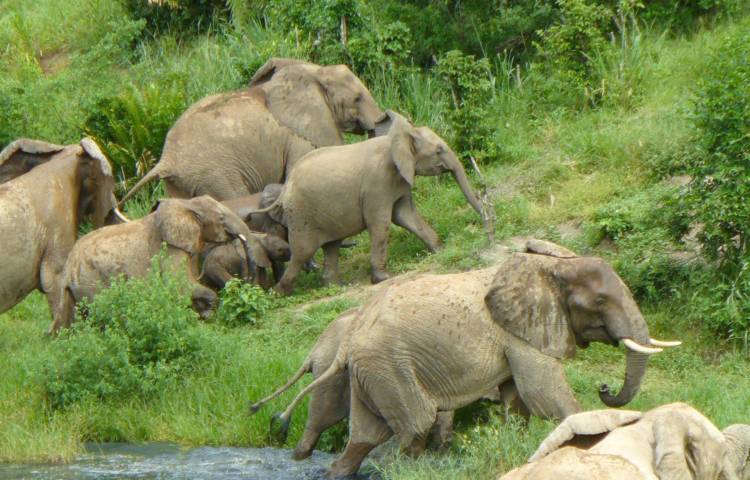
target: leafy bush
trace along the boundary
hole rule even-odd
[[[705,18],[721,17],[739,12],[742,4],[742,0],[700,0],[687,2],[680,0],[654,0],[646,2],[640,16],[645,22],[662,25],[678,32],[688,31],[694,27],[697,22]]]
[[[498,154],[498,146],[493,140],[495,125],[494,116],[488,108],[488,100],[492,97],[494,88],[489,62],[486,58],[476,60],[473,55],[465,55],[459,51],[451,51],[437,61],[436,73],[444,78],[450,87],[454,107],[449,117],[450,126],[453,134],[453,147],[458,155],[465,158],[473,157],[478,161],[494,160]]]
[[[212,342],[197,322],[197,315],[190,307],[190,286],[184,276],[169,272],[165,268],[166,254],[154,256],[149,273],[144,278],[118,279],[108,288],[97,294],[91,302],[80,301],[77,319],[71,329],[54,340],[54,357],[46,372],[44,386],[49,404],[54,408],[63,408],[88,399],[115,400],[154,394],[168,384],[197,369],[206,355]]]
[[[741,342],[747,350],[750,338],[750,261],[742,259],[736,267],[734,272],[719,272],[708,270],[703,273],[698,280],[699,287],[695,290],[687,308],[689,314],[694,320],[727,338]]]
[[[694,222],[703,224],[704,228],[700,238],[706,253],[712,258],[717,258],[728,268],[734,270],[744,264],[750,253],[750,203],[746,200],[750,195],[750,87],[750,32],[745,28],[727,39],[708,63],[704,78],[698,83],[696,99],[693,110],[693,121],[695,129],[694,152],[687,160],[686,172],[693,179],[685,196],[685,207]]]
[[[187,102],[184,92],[184,85],[179,80],[157,84],[151,82],[141,91],[131,84],[122,92],[114,96],[101,98],[85,120],[84,129],[87,134],[95,138],[118,172],[125,178],[144,175],[160,157],[166,134],[181,113],[185,110]]]
[[[570,101],[591,98],[600,80],[596,77],[593,59],[608,48],[606,35],[611,29],[612,10],[606,6],[587,0],[557,0],[561,10],[561,20],[553,24],[541,33],[541,39],[536,44],[540,57],[543,61],[541,66],[549,95],[553,98]]]
[[[214,18],[226,19],[230,16],[226,0],[123,0],[123,4],[126,10],[133,18],[146,20],[148,30],[152,35],[167,31],[190,33],[206,31]]]
[[[254,325],[275,306],[276,298],[273,293],[267,293],[260,287],[254,284],[248,283],[240,279],[231,279],[220,293],[221,302],[215,317],[221,322],[229,326]]]

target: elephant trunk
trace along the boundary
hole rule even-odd
[[[482,205],[476,194],[472,189],[468,177],[457,159],[456,164],[451,170],[453,176],[465,197],[469,203],[481,217],[483,214],[483,210]]]
[[[638,392],[643,378],[645,374],[649,355],[661,350],[646,348],[651,342],[647,326],[644,319],[633,302],[629,317],[633,320],[627,333],[622,335],[618,334],[614,337],[623,341],[628,348],[626,362],[625,380],[620,392],[616,395],[611,394],[609,386],[605,384],[601,385],[599,392],[600,400],[609,407],[622,407],[631,401]],[[624,325],[618,321],[617,325]]]
[[[645,374],[648,360],[649,354],[629,350],[627,356],[625,379],[622,389],[617,395],[612,395],[608,385],[604,384],[600,387],[599,396],[602,402],[609,407],[615,408],[624,406],[632,400],[639,390],[641,382]]]

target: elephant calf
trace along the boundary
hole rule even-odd
[[[750,450],[750,425],[733,425],[721,432],[701,413],[684,403],[675,403],[658,407],[645,413],[623,410],[599,410],[580,413],[567,417],[541,444],[528,463],[502,476],[500,480],[545,480],[549,479],[582,480],[594,479],[607,480],[747,480],[750,476],[748,457]]]
[[[211,310],[216,299],[215,293],[197,282],[199,254],[203,251],[207,243],[225,243],[237,238],[248,245],[251,257],[263,267],[271,267],[259,242],[262,235],[251,233],[246,224],[226,207],[206,195],[188,200],[170,199],[161,200],[152,213],[138,220],[123,224],[108,226],[92,232],[81,238],[72,249],[64,268],[60,295],[62,300],[55,310],[52,331],[69,326],[73,319],[75,303],[83,298],[91,298],[117,276],[136,277],[145,275],[151,265],[151,258],[159,252],[165,242],[167,246],[167,253],[173,266],[177,268],[187,266],[189,278],[195,287],[192,295],[194,307],[204,316]]]
[[[272,205],[281,192],[282,184],[272,184],[265,187],[263,192],[222,202],[228,208],[244,221],[250,230],[266,234],[259,241],[271,263],[276,282],[280,279],[284,269],[284,263],[290,259],[290,250],[287,241],[287,229],[274,218],[274,212],[254,213],[254,211]],[[219,290],[232,278],[241,278],[255,281],[265,289],[272,287],[267,277],[266,269],[257,266],[257,262],[253,261],[256,267],[254,271],[249,271],[244,249],[235,242],[231,244],[215,245],[201,255],[202,268],[201,281],[209,287]]]
[[[475,401],[499,385],[511,385],[528,411],[540,417],[564,418],[582,410],[566,380],[562,359],[573,356],[577,347],[584,348],[592,341],[616,345],[621,342],[628,348],[625,384],[616,396],[605,386],[600,387],[600,399],[608,406],[623,406],[635,396],[645,373],[648,355],[661,351],[658,346],[675,346],[679,342],[661,342],[650,338],[647,324],[627,287],[607,263],[596,257],[579,257],[561,247],[541,241],[529,241],[525,253],[511,253],[494,267],[463,273],[443,275],[422,275],[389,284],[361,309],[351,332],[340,346],[330,367],[296,397],[279,418],[282,424],[288,422],[294,408],[308,392],[314,392],[345,371],[350,381],[350,438],[343,454],[328,471],[332,477],[354,474],[369,451],[395,434],[405,452],[420,454],[439,413],[454,410]]]
[[[438,236],[416,210],[411,192],[416,175],[438,175],[450,171],[470,204],[481,216],[482,208],[456,155],[440,137],[427,127],[415,127],[395,112],[387,111],[388,121],[381,122],[376,128],[376,134],[388,134],[355,144],[322,148],[309,153],[301,159],[289,176],[279,200],[283,213],[283,220],[289,231],[291,258],[288,268],[276,287],[281,294],[290,294],[296,278],[306,263],[322,245],[325,255],[324,282],[338,282],[338,257],[341,240],[367,230],[371,238],[372,282],[376,283],[389,277],[386,271],[386,257],[389,226],[394,223],[414,233],[433,251],[439,247]]]

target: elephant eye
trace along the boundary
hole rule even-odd
[[[599,306],[603,305],[605,304],[607,300],[605,296],[601,295],[598,295],[595,301],[595,303]]]

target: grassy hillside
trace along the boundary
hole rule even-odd
[[[729,38],[737,38],[750,30],[749,18],[738,13],[713,24],[669,31],[657,21],[634,23],[600,55],[588,62],[587,81],[567,85],[555,74],[565,67],[543,58],[544,50],[519,60],[489,53],[485,64],[456,67],[441,55],[437,67],[426,69],[405,62],[359,71],[381,105],[407,114],[448,138],[458,152],[478,155],[496,210],[498,243],[524,234],[555,240],[581,253],[601,255],[612,262],[638,299],[655,337],[684,340],[683,346],[653,357],[644,385],[630,408],[646,409],[671,401],[688,401],[721,426],[750,419],[750,387],[747,333],[735,320],[747,309],[747,269],[721,276],[712,255],[702,256],[689,236],[685,241],[679,166],[695,141],[695,92]],[[96,135],[118,168],[124,189],[158,157],[166,130],[188,104],[210,93],[241,87],[268,56],[312,56],[315,51],[267,24],[235,15],[231,21],[216,21],[198,33],[152,32],[152,24],[136,17],[115,0],[7,0],[0,5],[0,65],[5,73],[0,79],[0,145],[20,136],[72,143],[85,133]],[[362,235],[356,248],[342,252],[341,267],[346,287],[321,288],[319,273],[304,273],[293,298],[272,301],[269,312],[254,324],[230,328],[216,321],[196,326],[207,346],[198,366],[149,395],[83,399],[64,408],[53,407],[48,396],[50,373],[60,362],[61,341],[43,336],[50,319],[45,299],[37,293],[0,317],[0,417],[0,461],[68,461],[80,452],[84,441],[174,441],[189,445],[268,445],[268,418],[292,397],[292,391],[252,418],[243,417],[248,401],[265,395],[295,371],[320,332],[339,313],[364,301],[369,293],[369,242]],[[385,478],[490,478],[523,462],[554,424],[534,418],[527,425],[493,405],[478,405],[460,411],[455,442],[449,450],[410,460],[392,452],[374,462]],[[443,250],[430,255],[417,238],[398,228],[391,229],[389,271],[461,271],[494,262],[499,246],[487,244],[482,225],[450,178],[420,178],[416,181],[416,204],[444,242]],[[565,364],[569,380],[585,408],[602,408],[595,390],[598,383],[621,384],[625,352],[596,344]],[[129,215],[142,216],[160,189],[126,205]],[[470,81],[460,106],[447,83],[452,74]],[[321,447],[336,450],[345,442],[345,426],[325,435]],[[305,420],[302,407],[293,421],[288,446],[296,442]],[[726,311],[727,323],[708,315]]]

